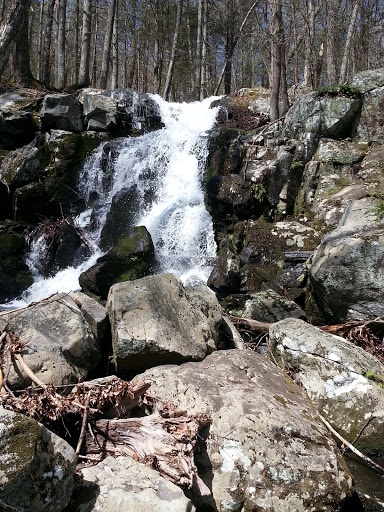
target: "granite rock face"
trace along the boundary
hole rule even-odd
[[[107,307],[111,323],[113,350],[115,361],[120,372],[141,370],[163,364],[175,364],[190,360],[201,360],[216,348],[217,329],[221,321],[221,309],[213,292],[205,286],[191,287],[184,287],[179,279],[171,273],[145,277],[131,282],[118,283],[111,287],[108,298]]]
[[[84,479],[83,485],[75,496],[71,510],[75,512],[146,512],[152,510],[158,512],[195,512],[195,508],[180,488],[162,477],[158,472],[128,457],[108,457],[100,463],[94,466],[82,468],[82,475]]]
[[[86,377],[88,373],[96,367],[100,359],[100,349],[99,344],[93,335],[79,308],[69,295],[63,293],[37,303],[33,306],[25,309],[2,313],[0,317],[0,326],[1,332],[6,329],[17,334],[24,345],[22,355],[26,363],[42,382],[49,384],[60,385],[78,381],[78,379]],[[8,380],[12,387],[20,388],[30,385],[30,380],[16,362],[10,372]]]
[[[352,442],[370,417],[373,417],[356,443],[357,448],[366,452],[384,452],[384,439],[382,434],[384,429],[384,367],[374,356],[341,337],[332,335],[297,319],[287,319],[272,325],[270,329],[270,337],[272,349],[275,355],[292,373],[294,380],[304,387],[315,406],[341,435]]]
[[[250,351],[229,350],[215,352],[201,362],[190,362],[177,367],[169,366],[152,368],[136,378],[151,381],[151,395],[161,402],[169,401],[190,414],[205,414],[211,417],[212,423],[206,432],[202,431],[203,440],[200,451],[195,456],[200,476],[212,492],[212,496],[197,499],[196,506],[207,505],[222,512],[238,510],[249,512],[254,510],[288,512],[296,510],[338,511],[351,493],[352,480],[335,444],[322,424],[316,418],[316,414],[304,391],[296,385],[266,358]]]

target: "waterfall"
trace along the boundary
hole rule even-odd
[[[75,220],[75,224],[83,231],[92,250],[91,257],[78,266],[59,271],[53,278],[43,278],[38,272],[37,258],[41,253],[43,241],[39,239],[34,243],[27,261],[34,273],[35,282],[23,295],[21,301],[13,301],[10,305],[16,308],[31,301],[39,300],[55,292],[68,292],[79,288],[78,278],[81,273],[92,266],[103,253],[99,243],[106,238],[108,216],[117,199],[128,202],[134,190],[134,211],[131,216],[132,226],[144,225],[151,234],[158,264],[157,272],[173,272],[187,284],[206,282],[211,270],[210,262],[216,253],[212,220],[204,205],[204,193],[201,186],[208,153],[207,145],[208,139],[207,132],[214,124],[218,108],[209,108],[214,98],[208,98],[201,102],[179,104],[166,102],[158,96],[152,96],[158,105],[164,128],[141,136],[116,139],[110,143],[103,143],[93,153],[85,163],[79,178],[79,192],[85,200],[87,207]]]

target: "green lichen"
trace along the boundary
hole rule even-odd
[[[371,371],[367,371],[365,375],[366,378],[378,384],[380,388],[384,389],[384,377]]]
[[[287,403],[283,396],[277,395],[273,395],[275,399],[276,400],[282,405],[286,408],[287,408]]]

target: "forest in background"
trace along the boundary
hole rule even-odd
[[[277,118],[287,109],[287,88],[298,85],[310,89],[341,83],[358,71],[382,67],[384,60],[384,0],[217,0],[0,0],[0,78],[4,87],[36,80],[46,87],[54,87],[62,90],[87,86],[106,88],[128,87],[143,92],[158,93],[167,99],[186,101],[256,86],[271,87],[277,100],[273,117]]]

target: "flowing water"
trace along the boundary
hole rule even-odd
[[[108,172],[105,171],[106,143],[101,144],[84,165],[79,182],[79,191],[86,201],[87,207],[75,220],[75,224],[82,229],[92,250],[92,256],[77,267],[71,267],[59,272],[53,278],[43,278],[39,271],[39,258],[44,250],[44,242],[42,238],[35,240],[27,260],[36,281],[23,295],[21,300],[10,303],[8,307],[18,307],[57,292],[68,292],[79,288],[79,275],[94,264],[102,252],[99,247],[100,237],[113,201],[125,190],[135,190],[135,209],[133,224],[137,226],[144,225],[151,234],[158,264],[157,272],[171,272],[177,275],[186,283],[206,282],[211,269],[210,262],[216,253],[212,220],[204,205],[204,195],[201,184],[207,157],[207,132],[214,124],[217,112],[217,108],[210,108],[213,98],[198,102],[186,104],[167,103],[157,96],[153,96],[159,107],[164,128],[138,137],[118,139],[114,141],[114,150],[109,154]]]

